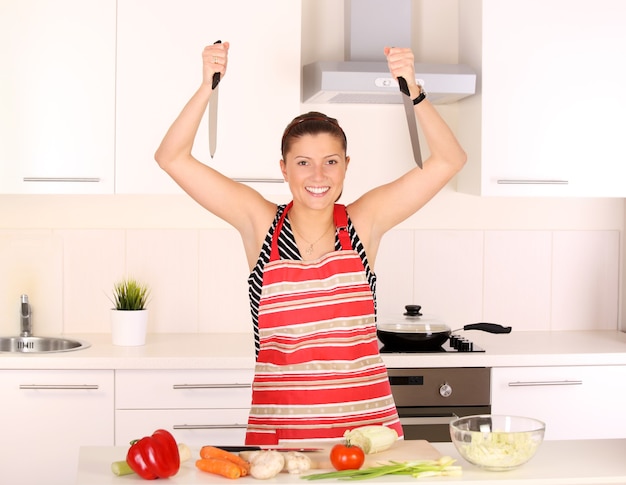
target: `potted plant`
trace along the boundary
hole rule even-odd
[[[148,311],[146,307],[149,295],[149,289],[147,285],[133,278],[124,278],[114,284],[112,301],[114,305],[111,312],[112,340],[114,345],[129,346],[135,346],[144,345],[147,333]]]

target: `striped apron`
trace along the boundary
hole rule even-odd
[[[291,203],[280,217],[272,239],[270,261],[265,265],[258,317],[260,346],[255,369],[251,409],[246,437],[246,445],[274,445],[282,441],[304,441],[336,439],[342,437],[345,431],[362,425],[381,424],[392,427],[402,436],[402,429],[391,392],[387,372],[378,350],[373,297],[360,256],[352,248],[348,231],[345,205],[335,205],[334,216],[342,250],[329,253],[315,261],[281,260],[278,254],[278,236]]]

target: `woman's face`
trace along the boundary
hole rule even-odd
[[[281,160],[281,169],[285,180],[289,185],[294,201],[298,201],[311,208],[322,208],[334,204],[341,194],[349,159],[345,154],[341,141],[326,132],[314,135],[305,135],[295,140],[290,150],[286,155],[285,160]]]

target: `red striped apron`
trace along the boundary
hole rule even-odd
[[[373,297],[360,256],[352,248],[348,232],[345,205],[335,205],[334,217],[342,250],[329,253],[315,261],[281,260],[278,254],[278,238],[290,203],[280,217],[272,239],[270,261],[265,265],[259,311],[260,348],[255,369],[251,410],[246,437],[246,445],[274,445],[284,441],[336,439],[342,437],[345,431],[362,425],[381,424],[392,427],[402,436],[402,429],[391,392],[387,372],[378,350]]]

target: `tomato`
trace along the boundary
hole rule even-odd
[[[362,449],[356,446],[352,446],[341,444],[337,444],[331,449],[330,456],[330,461],[336,470],[355,470],[360,468],[363,464],[365,460],[365,455]]]

